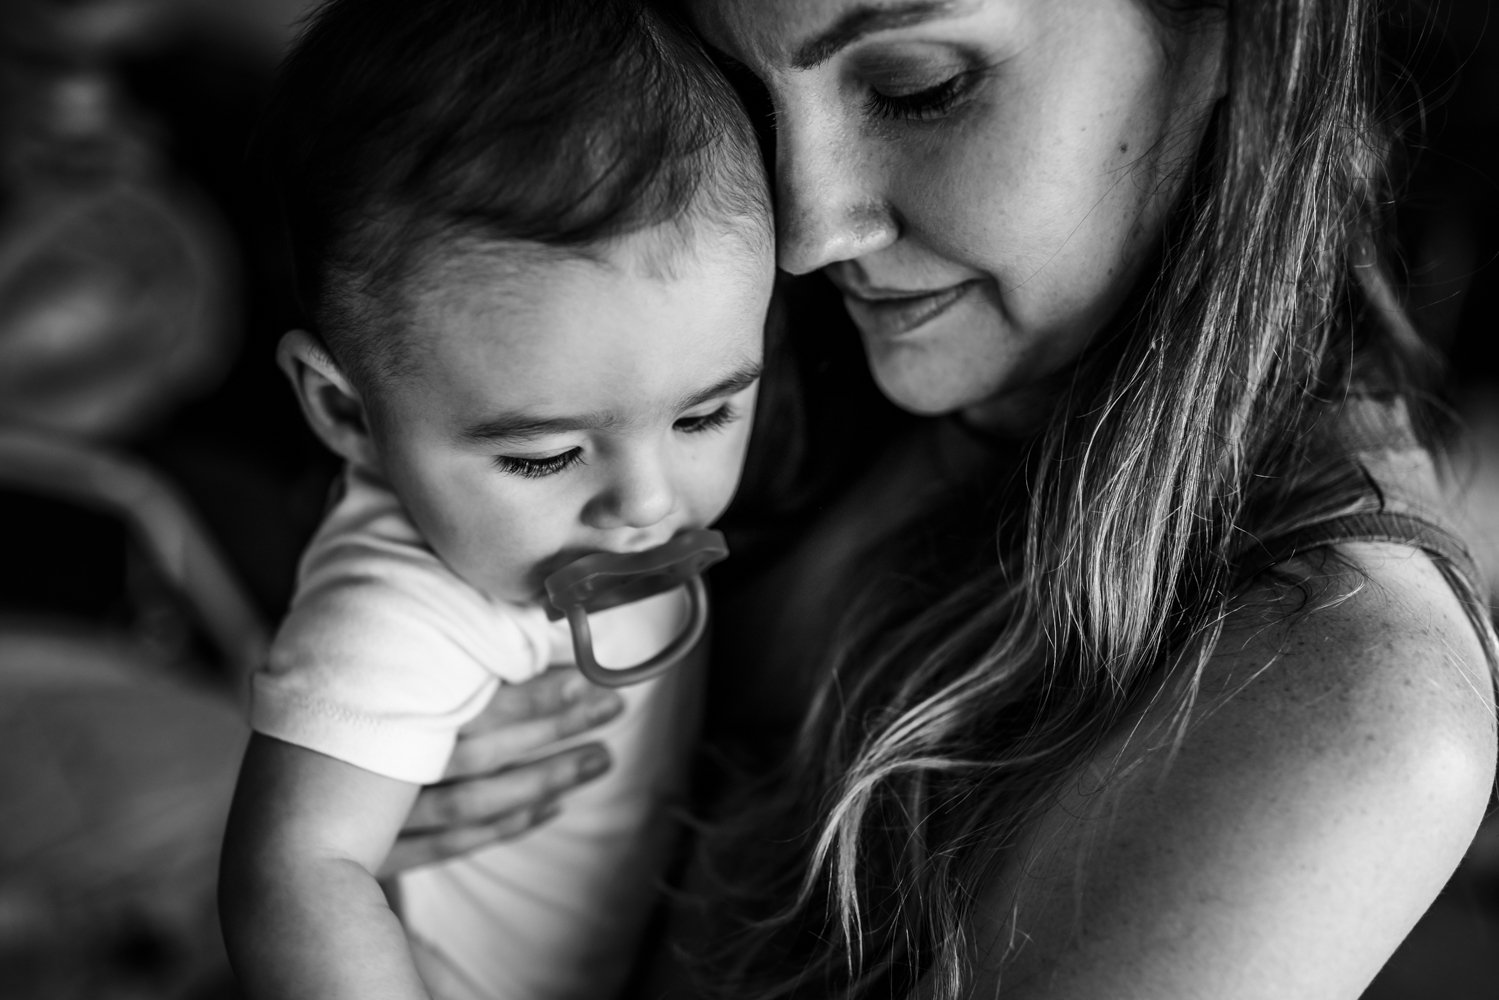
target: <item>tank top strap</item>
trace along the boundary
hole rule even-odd
[[[1420,549],[1461,576],[1470,586],[1479,587],[1482,576],[1473,557],[1464,544],[1448,529],[1436,521],[1415,513],[1386,509],[1339,515],[1305,525],[1289,533],[1254,544],[1244,563],[1247,570],[1242,579],[1251,579],[1278,564],[1301,555],[1336,544],[1355,542],[1393,543]]]
[[[1244,585],[1288,560],[1339,544],[1365,542],[1396,544],[1426,552],[1462,605],[1483,646],[1497,683],[1499,679],[1499,645],[1486,577],[1449,520],[1450,502],[1442,486],[1434,457],[1416,438],[1404,403],[1397,399],[1367,397],[1351,399],[1343,412],[1339,437],[1346,455],[1362,473],[1369,489],[1364,503],[1339,512],[1327,512],[1265,538],[1252,538],[1239,548],[1235,559],[1237,581]]]
[[[1451,508],[1434,457],[1416,436],[1408,406],[1401,397],[1372,394],[1351,396],[1339,412],[1340,426],[1337,436],[1344,450],[1361,469],[1369,489],[1369,506],[1309,521],[1252,547],[1250,561],[1261,571],[1299,554],[1345,542],[1381,542],[1409,546],[1426,552],[1440,564],[1460,575],[1476,593],[1483,593],[1483,577],[1474,558],[1446,517]]]
[[[1386,509],[1339,515],[1306,524],[1283,535],[1251,545],[1252,557],[1241,560],[1241,565],[1254,571],[1239,577],[1246,582],[1293,557],[1337,544],[1351,542],[1384,542],[1409,546],[1427,553],[1459,601],[1486,655],[1495,689],[1499,694],[1499,636],[1495,630],[1495,613],[1483,574],[1465,545],[1440,522],[1420,514]]]

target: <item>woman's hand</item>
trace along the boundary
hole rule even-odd
[[[550,745],[603,724],[617,716],[625,704],[616,692],[591,685],[572,667],[556,668],[528,682],[501,686],[487,708],[462,730],[442,782],[423,788],[381,870],[382,877],[466,853],[492,843],[517,837],[555,816],[560,809],[559,796],[607,772],[611,759],[602,742],[588,742],[539,758],[536,753]]]

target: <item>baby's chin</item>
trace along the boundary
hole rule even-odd
[[[546,589],[542,580],[535,581],[515,582],[507,586],[495,588],[489,595],[495,599],[515,604],[528,605],[550,605]]]
[[[497,576],[474,567],[467,567],[449,562],[449,567],[467,583],[490,600],[521,605],[538,604],[546,602],[545,578],[533,571],[522,577],[511,575]]]

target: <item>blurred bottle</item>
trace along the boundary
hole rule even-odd
[[[79,3],[54,0],[11,0],[0,38],[0,292],[0,421],[94,439],[125,440],[157,420],[186,398],[211,389],[222,375],[238,336],[234,279],[239,267],[222,224],[207,203],[168,170],[150,120],[131,104],[109,67],[114,54],[159,30],[164,4],[136,0]]]

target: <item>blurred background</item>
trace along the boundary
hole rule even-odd
[[[276,63],[307,0],[6,0],[0,31],[0,571],[0,996],[22,1000],[226,1000],[235,996],[219,940],[213,895],[218,837],[244,732],[238,703],[244,679],[289,597],[297,554],[320,513],[333,465],[309,437],[272,361],[275,341],[293,317],[282,258],[244,168],[244,153]],[[1499,42],[1488,0],[1448,0],[1401,7],[1390,42],[1410,143],[1397,229],[1417,327],[1453,362],[1444,390],[1460,420],[1451,451],[1489,567],[1499,567]],[[1367,995],[1370,1000],[1489,1000],[1499,994],[1499,826],[1490,822],[1445,893]]]

